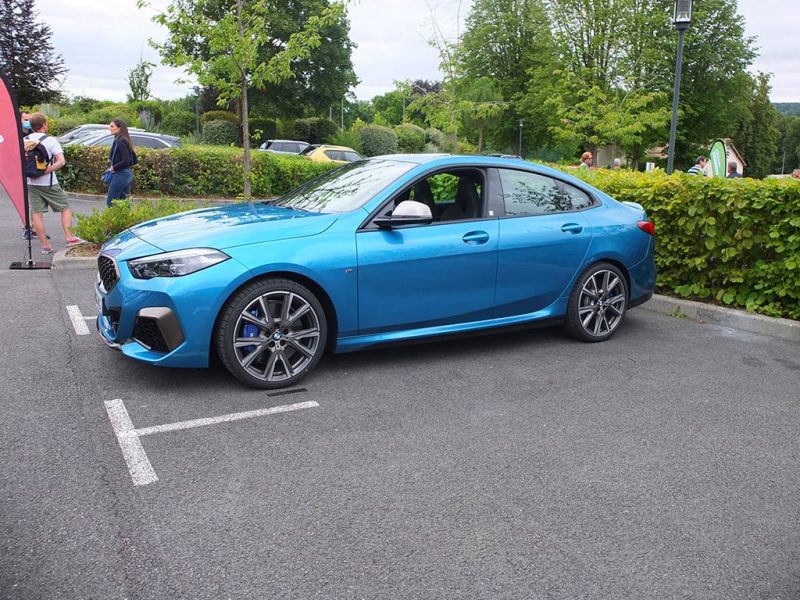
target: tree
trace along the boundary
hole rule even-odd
[[[769,100],[769,74],[759,73],[753,85],[749,104],[739,116],[736,132],[732,135],[734,143],[747,163],[747,175],[756,178],[762,178],[771,173],[773,160],[778,149],[780,134],[778,126],[779,115]]]
[[[780,133],[780,137],[778,141],[777,151],[773,167],[773,171],[777,173],[790,173],[800,165],[800,116],[789,116],[781,115],[778,126]]]
[[[212,86],[218,91],[220,104],[236,99],[240,104],[244,152],[244,196],[250,198],[250,145],[248,92],[250,88],[264,90],[269,84],[276,84],[293,77],[296,61],[309,59],[322,40],[321,31],[338,21],[344,12],[344,3],[334,1],[319,13],[308,14],[301,29],[293,33],[285,40],[276,38],[273,32],[281,28],[282,23],[275,21],[277,15],[270,0],[172,0],[164,12],[157,13],[153,19],[168,30],[168,38],[164,44],[150,42],[161,53],[165,63],[177,67],[185,67],[203,86]],[[266,62],[260,59],[262,49],[277,46],[277,50]],[[146,0],[139,0],[139,7],[146,6]]]
[[[466,78],[475,80],[484,77],[492,79],[508,109],[508,118],[499,121],[492,127],[494,142],[501,146],[513,145],[517,131],[516,124],[519,118],[524,118],[526,123],[526,143],[531,146],[546,145],[549,116],[543,107],[543,98],[528,102],[528,94],[541,88],[542,81],[552,79],[556,60],[555,51],[542,0],[475,0],[467,17],[465,32],[462,38],[461,70]]]
[[[150,81],[155,64],[151,63],[140,58],[140,61],[133,68],[128,71],[128,81],[130,89],[130,94],[128,94],[128,102],[144,101],[150,97]]]
[[[67,72],[61,54],[56,54],[51,42],[52,32],[48,25],[35,22],[38,14],[34,7],[34,0],[4,0],[0,5],[0,68],[7,76],[15,91],[19,105],[28,106],[49,102],[57,102],[61,100],[59,89],[62,76]]]
[[[465,126],[478,128],[477,152],[481,152],[484,142],[484,132],[486,128],[495,126],[503,112],[507,107],[507,103],[502,100],[502,94],[489,77],[482,77],[474,80],[467,78],[462,80],[459,95],[462,99],[460,103],[464,116]]]
[[[338,107],[349,91],[359,83],[352,64],[352,52],[355,46],[349,38],[349,21],[345,12],[319,30],[321,44],[310,57],[297,59],[292,65],[293,77],[271,84],[266,93],[253,89],[253,108],[263,115],[288,117],[309,116],[328,116],[331,107]],[[260,60],[266,62],[280,50],[292,34],[302,29],[309,16],[322,13],[330,3],[326,0],[303,0],[298,2],[271,2],[271,21],[275,27],[269,32],[274,42],[261,48],[259,52]]]

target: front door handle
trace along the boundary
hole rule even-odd
[[[489,241],[490,237],[488,233],[484,231],[474,231],[466,233],[462,238],[465,244],[475,245],[483,244]]]
[[[575,234],[582,232],[583,226],[577,223],[567,223],[561,226],[561,231],[567,233],[567,232]]]

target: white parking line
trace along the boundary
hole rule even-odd
[[[104,402],[113,428],[135,486],[150,484],[159,480],[156,475],[133,426],[128,413],[121,398]]]
[[[85,322],[88,318],[83,316],[78,306],[74,305],[67,305],[66,309],[77,335],[89,335],[90,331]]]
[[[105,405],[119,444],[131,475],[134,485],[144,485],[159,481],[139,439],[142,436],[175,431],[215,424],[234,421],[310,408],[319,406],[318,402],[312,401],[304,402],[238,413],[232,413],[215,417],[204,418],[138,429],[134,428],[124,404],[120,398],[110,401],[105,401]]]

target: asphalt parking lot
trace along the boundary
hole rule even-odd
[[[278,394],[244,388],[218,365],[206,370],[161,370],[132,362],[104,346],[94,332],[92,270],[10,271],[7,264],[22,257],[18,218],[7,202],[0,201],[0,307],[0,351],[6,380],[0,398],[0,598],[204,599],[237,598],[429,599],[443,598],[799,598],[800,588],[800,345],[638,308],[630,312],[623,328],[609,343],[583,344],[546,329],[326,357],[300,387]],[[64,244],[52,215],[46,219],[57,249]],[[81,212],[98,205],[76,202]]]

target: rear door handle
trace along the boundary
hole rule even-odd
[[[583,228],[581,224],[575,223],[567,223],[561,226],[561,231],[567,233],[567,232],[571,233],[576,234],[581,232]]]
[[[476,245],[483,244],[489,241],[490,237],[488,233],[484,231],[473,231],[465,234],[462,238],[465,244]]]

